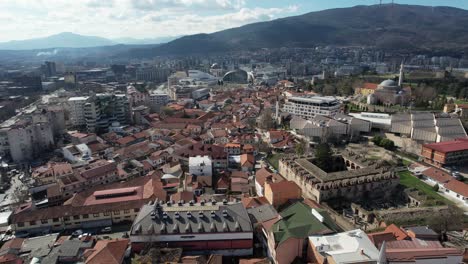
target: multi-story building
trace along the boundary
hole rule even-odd
[[[461,164],[466,164],[468,161],[468,138],[461,138],[455,140],[429,144],[424,144],[422,147],[421,155],[424,159],[425,162],[433,165],[439,167]]]
[[[68,109],[70,117],[69,118],[70,125],[77,128],[86,126],[85,109],[85,105],[89,97],[85,96],[83,97],[70,97],[68,100]]]
[[[155,243],[171,247],[179,247],[184,248],[184,253],[191,255],[194,254],[220,254],[226,256],[245,256],[253,254],[253,233],[252,224],[247,212],[242,203],[220,202],[213,201],[208,203],[203,200],[198,203],[192,201],[184,203],[183,200],[176,204],[170,202],[164,203],[157,201],[146,204],[142,207],[132,226],[130,233],[130,238],[133,250],[139,252],[149,243]]]
[[[171,71],[169,68],[157,67],[145,67],[143,68],[138,68],[136,71],[136,77],[137,81],[154,82],[163,82],[167,81],[168,76],[170,75]]]
[[[170,98],[168,94],[164,92],[156,91],[149,94],[149,106],[151,111],[153,112],[157,112],[164,106],[169,102]]]
[[[346,136],[358,136],[362,133],[367,133],[371,131],[371,122],[343,114],[337,114],[333,117],[331,117],[318,115],[308,120],[302,118],[297,116],[293,117],[290,122],[290,128],[296,130],[300,134],[313,138],[325,139],[329,137],[334,137],[338,138]]]
[[[121,125],[127,124],[130,119],[130,113],[129,102],[126,95],[122,94],[111,94],[108,93],[104,94],[98,94],[89,98],[84,106],[84,113],[86,121],[86,127],[89,132],[106,132],[109,127],[112,123],[117,122]]]
[[[162,184],[157,177],[145,176],[123,183],[115,183],[111,185],[90,187],[87,187],[84,192],[80,192],[67,201],[62,205],[40,209],[29,207],[23,210],[18,210],[12,217],[12,229],[17,232],[21,231],[33,234],[55,231],[72,230],[82,228],[94,228],[105,227],[127,221],[133,221],[144,204],[155,199],[166,199],[166,193],[162,188]]]
[[[0,148],[0,156],[7,158],[9,158],[15,162],[31,161],[45,151],[53,148],[55,143],[52,123],[47,120],[36,120],[29,116],[21,116],[19,117],[14,117],[2,123],[0,130],[0,140],[2,144]]]
[[[308,119],[312,118],[317,115],[333,116],[340,112],[341,107],[341,103],[337,99],[333,97],[313,96],[305,96],[292,96],[288,97],[283,107],[283,111],[303,118]]]

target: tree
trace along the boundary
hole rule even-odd
[[[435,231],[442,234],[445,238],[447,232],[450,231],[460,230],[463,229],[465,216],[463,211],[457,207],[453,205],[449,205],[447,210],[443,210],[433,214],[428,220],[429,226]]]
[[[436,192],[438,192],[439,188],[439,186],[440,185],[436,184],[431,188]]]
[[[167,116],[172,116],[174,113],[174,109],[173,109],[169,107],[164,107],[162,108],[161,109],[161,113]]]
[[[304,155],[307,151],[307,142],[304,140],[300,140],[295,146],[295,150],[296,154],[300,156]]]
[[[395,144],[392,140],[385,138],[381,140],[380,145],[382,147],[388,150],[394,150],[395,148]]]
[[[380,146],[381,142],[383,138],[381,136],[377,135],[378,136],[373,137],[372,141],[375,145]]]
[[[272,117],[272,111],[269,109],[265,109],[261,115],[260,118],[259,127],[266,130],[272,129],[274,127],[274,123],[275,123]]]
[[[330,147],[327,143],[322,143],[318,145],[317,146],[315,150],[315,165],[316,165],[323,170],[327,172],[328,170],[329,172],[332,167],[332,155],[333,155],[332,151]]]

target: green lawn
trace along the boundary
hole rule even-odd
[[[404,166],[409,166],[412,162],[409,161],[405,159],[402,159],[402,162]]]
[[[285,154],[279,153],[275,153],[277,154],[272,154],[267,157],[267,160],[269,164],[273,166],[277,171],[278,169],[279,163],[279,159]]]
[[[468,101],[465,101],[463,100],[458,99],[454,101],[456,104],[468,104]]]
[[[431,200],[438,201],[444,204],[452,204],[454,203],[440,195],[432,189],[432,186],[430,186],[411,174],[411,172],[407,171],[403,171],[398,173],[400,177],[400,184],[408,188],[411,188],[416,189],[426,195],[428,199],[427,203],[431,203]],[[434,205],[436,204],[432,204],[430,205]]]

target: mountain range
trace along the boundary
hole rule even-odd
[[[110,39],[94,36],[89,36],[81,35],[69,32],[64,32],[46,37],[23,40],[16,40],[0,43],[0,50],[35,50],[55,48],[84,48],[105,46],[118,45],[118,44],[133,45],[159,44],[173,40],[178,37],[171,37],[149,38],[144,39],[126,38]]]
[[[220,53],[243,50],[253,50],[263,48],[298,47],[313,47],[321,45],[348,46],[372,46],[386,50],[429,52],[437,51],[455,53],[468,52],[468,10],[449,7],[435,7],[411,5],[387,4],[385,5],[359,6],[326,10],[308,13],[303,15],[250,24],[209,34],[200,34],[185,36],[172,40],[174,38],[145,39],[141,40],[125,38],[111,40],[105,38],[79,35],[71,33],[61,33],[50,37],[0,43],[0,56],[7,54],[11,60],[19,53],[24,59],[29,53],[24,50],[34,49],[34,54],[38,56],[53,56],[58,53],[63,57],[72,52],[74,58],[78,58],[81,53],[101,59],[150,58],[157,56]],[[57,48],[61,48],[58,52],[49,49],[44,54],[36,50]],[[110,48],[98,48],[105,45]],[[70,48],[81,48],[76,50],[70,50]]]
[[[185,36],[157,47],[150,47],[130,51],[130,56],[143,57],[150,57],[160,55],[178,55],[215,52],[226,52],[238,50],[252,50],[262,48],[301,47],[313,47],[319,45],[352,46],[373,46],[387,50],[420,50],[431,51],[435,49],[448,50],[468,50],[468,11],[463,9],[448,7],[435,7],[411,5],[386,4],[384,5],[358,6],[347,8],[340,8],[308,13],[303,15],[252,24],[208,34]]]

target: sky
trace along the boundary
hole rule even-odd
[[[0,0],[0,42],[43,37],[63,32],[71,32],[84,35],[100,36],[112,39],[125,37],[142,38],[149,38],[186,35],[200,33],[208,33],[252,23],[332,8],[378,4],[380,0]],[[468,9],[468,0],[394,0],[400,4],[414,4],[436,6],[450,6]],[[392,0],[383,0],[385,4]]]

